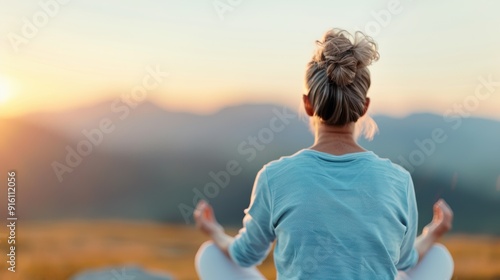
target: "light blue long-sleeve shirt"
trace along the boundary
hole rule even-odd
[[[394,279],[398,270],[404,270],[415,265],[418,260],[418,254],[414,247],[417,228],[417,208],[414,189],[410,173],[386,159],[380,158],[372,152],[363,152],[337,156],[309,149],[304,149],[291,156],[283,157],[266,165],[259,171],[253,188],[250,205],[245,211],[244,225],[229,248],[231,259],[241,266],[247,267],[261,263],[269,253],[272,243],[276,240],[274,256],[278,279]]]

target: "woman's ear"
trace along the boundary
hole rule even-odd
[[[304,108],[308,116],[312,117],[314,115],[314,111],[309,99],[309,96],[304,94],[303,97]]]
[[[366,100],[365,104],[365,108],[362,116],[366,115],[366,114],[368,111],[370,105],[371,99],[367,97]]]

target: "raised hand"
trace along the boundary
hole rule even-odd
[[[196,223],[196,227],[201,231],[207,235],[212,237],[215,234],[224,231],[222,227],[217,221],[214,214],[213,209],[208,203],[201,199],[198,203],[193,215]]]
[[[452,228],[453,216],[453,212],[447,203],[442,199],[440,199],[434,204],[433,209],[434,213],[432,221],[423,229],[423,233],[433,235],[437,239],[441,237],[446,233]]]

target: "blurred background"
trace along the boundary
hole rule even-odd
[[[485,0],[463,2],[394,0],[366,1],[251,1],[205,0],[190,1],[74,0],[0,1],[0,194],[0,218],[8,225],[7,185],[10,171],[16,172],[16,273],[8,271],[8,227],[0,226],[0,279],[68,279],[86,270],[114,266],[136,266],[168,274],[175,279],[196,279],[193,262],[196,251],[205,238],[195,230],[191,216],[196,201],[206,198],[214,207],[219,221],[235,233],[241,224],[256,173],[266,163],[312,145],[309,123],[300,110],[305,66],[323,32],[334,27],[365,32],[378,42],[381,59],[372,66],[371,114],[380,128],[373,141],[360,140],[364,147],[405,167],[412,173],[420,212],[420,229],[432,219],[432,204],[441,197],[447,200],[456,214],[452,233],[443,240],[456,260],[455,279],[500,279],[500,64],[499,1]],[[269,279],[275,278],[271,256],[260,267]],[[116,272],[109,279],[129,279]]]

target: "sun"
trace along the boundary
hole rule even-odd
[[[9,100],[10,96],[11,95],[9,86],[7,82],[1,79],[0,80],[0,104],[6,103]]]

